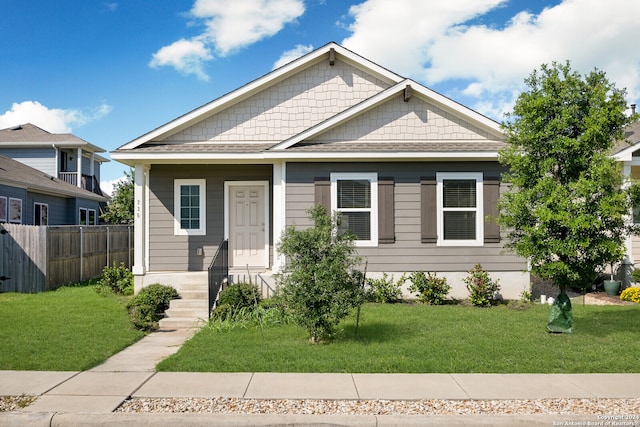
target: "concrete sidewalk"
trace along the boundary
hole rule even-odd
[[[599,419],[595,416],[500,415],[474,416],[332,416],[181,414],[146,414],[112,413],[127,398],[201,398],[222,397],[252,399],[391,400],[417,400],[432,399],[455,400],[543,399],[558,398],[640,398],[640,374],[335,374],[251,373],[181,373],[155,372],[154,367],[161,360],[178,350],[180,346],[194,331],[156,331],[94,369],[83,372],[0,371],[0,396],[38,395],[35,402],[20,411],[0,413],[0,426],[26,425],[59,426],[92,425],[202,425],[376,425],[515,425],[552,425],[556,422],[572,422],[597,423]],[[640,418],[630,420],[640,427]]]

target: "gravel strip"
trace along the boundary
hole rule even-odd
[[[35,401],[36,397],[34,396],[20,395],[22,396],[0,396],[0,412],[20,410]]]
[[[551,399],[529,400],[437,400],[399,401],[377,400],[267,400],[228,398],[134,398],[124,402],[115,412],[158,413],[204,413],[227,414],[278,414],[301,415],[464,415],[487,414],[523,415],[544,414],[618,415],[640,414],[640,399]]]

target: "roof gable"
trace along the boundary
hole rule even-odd
[[[122,146],[119,150],[129,150],[150,142],[177,140],[183,142],[196,140],[201,141],[208,137],[221,137],[228,141],[237,137],[228,126],[213,126],[213,133],[199,134],[208,118],[234,107],[246,109],[240,112],[246,117],[255,117],[255,112],[268,111],[268,107],[278,100],[281,95],[277,94],[275,100],[270,98],[262,99],[263,107],[252,105],[251,101],[240,106],[242,102],[261,93],[265,95],[274,91],[267,90],[289,79],[288,86],[296,79],[296,75],[306,75],[305,79],[310,77],[307,71],[322,63],[327,67],[339,66],[326,75],[342,80],[348,86],[351,82],[345,71],[349,70],[352,74],[381,87],[381,90],[403,79],[402,77],[354,53],[335,43],[330,43],[279,68],[238,89],[227,94],[184,115]],[[302,95],[305,84],[310,88],[318,88],[313,84],[314,76],[310,81],[300,81],[297,86],[283,93]],[[341,82],[337,81],[334,90],[339,86]],[[340,76],[340,69],[344,71]],[[281,120],[280,117],[272,120]]]
[[[326,61],[322,61],[266,88],[252,96],[241,100],[225,109],[200,121],[189,127],[163,139],[163,143],[198,142],[207,141],[224,143],[236,141],[253,142],[271,142],[276,143],[289,138],[392,86],[389,82],[378,78],[342,61],[336,61],[332,67]]]
[[[443,96],[411,80],[406,79],[392,87],[337,115],[275,146],[271,150],[285,150],[302,143],[306,145],[336,142],[353,141],[360,143],[368,141],[474,141],[503,141],[503,135],[498,123]]]

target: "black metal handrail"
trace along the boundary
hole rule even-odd
[[[228,240],[223,240],[220,244],[209,267],[208,272],[209,304],[209,316],[215,306],[218,296],[224,282],[228,277],[229,266],[228,261]]]

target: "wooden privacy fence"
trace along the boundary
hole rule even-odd
[[[35,226],[1,223],[0,228],[0,292],[13,292],[32,293],[52,290],[66,284],[73,284],[100,276],[104,267],[122,263],[131,268],[133,257],[133,226]]]

